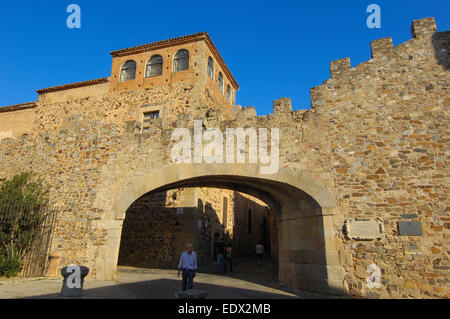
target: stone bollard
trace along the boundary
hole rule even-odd
[[[177,291],[175,294],[175,298],[178,299],[206,299],[206,297],[208,293],[205,291],[194,289],[188,289],[190,290],[181,291]]]
[[[61,273],[64,278],[61,293],[62,297],[81,297],[83,292],[84,278],[88,275],[89,271],[89,267],[74,265],[70,265],[72,266],[67,266],[61,269]]]

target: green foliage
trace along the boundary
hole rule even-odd
[[[19,273],[21,270],[22,264],[19,258],[17,257],[11,257],[9,258],[3,255],[0,255],[0,277],[16,277]]]
[[[47,190],[43,183],[42,179],[36,177],[36,175],[30,172],[23,172],[23,173],[16,175],[10,180],[3,181],[0,185],[0,202],[17,201],[18,204],[22,203],[32,205],[45,205],[47,202]]]
[[[31,247],[35,238],[39,235],[43,223],[46,217],[44,208],[47,204],[47,189],[42,180],[30,172],[25,172],[14,176],[12,179],[4,181],[0,185],[0,276],[3,272],[5,276],[12,275],[17,272],[25,255]]]

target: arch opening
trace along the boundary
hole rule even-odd
[[[255,254],[254,249],[257,244],[263,245],[265,252],[264,260],[267,265],[266,269],[275,270],[276,279],[276,265],[278,265],[276,250],[272,251],[272,247],[277,248],[276,241],[276,222],[272,210],[261,200],[254,196],[229,189],[208,187],[193,187],[173,188],[162,191],[156,191],[143,195],[130,206],[126,213],[122,231],[118,265],[142,268],[176,269],[180,255],[184,251],[186,243],[192,243],[197,255],[199,271],[216,274],[229,273],[233,271],[233,260],[239,259],[237,268],[242,270],[237,272],[238,276],[248,275],[249,264],[256,266]],[[224,257],[226,247],[231,247],[230,260],[221,259],[222,263],[218,259],[220,254]]]
[[[121,220],[125,218],[127,209],[139,198],[176,189],[194,189],[203,187],[225,189],[250,195],[265,203],[270,210],[277,225],[276,252],[278,259],[278,279],[281,286],[297,290],[307,291],[313,293],[339,295],[344,295],[343,268],[338,264],[336,239],[334,235],[333,224],[333,216],[336,206],[334,199],[326,188],[302,171],[293,171],[282,168],[276,175],[266,176],[257,175],[257,170],[247,170],[248,175],[238,174],[216,168],[211,169],[205,165],[199,169],[195,167],[186,168],[181,164],[157,171],[130,182],[128,189],[122,192],[114,207],[116,218]]]

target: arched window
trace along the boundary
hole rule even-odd
[[[132,60],[129,60],[122,66],[121,71],[120,80],[123,81],[131,80],[135,79],[136,73],[136,62]]]
[[[223,76],[221,72],[219,72],[218,79],[218,86],[219,90],[223,95],[223,89],[224,85],[223,80]]]
[[[176,72],[184,70],[187,70],[189,67],[189,53],[187,50],[183,49],[181,49],[175,54],[174,58],[173,67],[173,71]]]
[[[146,77],[150,77],[162,75],[163,67],[163,59],[161,55],[153,55],[149,60],[147,63],[146,70]]]
[[[226,90],[227,94],[227,99],[230,104],[232,103],[231,90],[231,89],[230,85],[227,85],[227,92]]]
[[[214,75],[214,62],[212,58],[210,57],[209,56],[208,61],[207,72],[209,77],[212,79],[213,79]]]

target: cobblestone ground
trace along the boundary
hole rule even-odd
[[[236,259],[234,265],[234,274],[221,275],[216,273],[216,265],[212,265],[201,268],[194,282],[196,289],[208,291],[208,298],[220,299],[273,298],[299,298],[295,294],[281,289],[277,283],[276,268],[268,262],[261,266],[256,266],[256,261],[252,259]],[[181,281],[177,276],[176,270],[150,269],[144,269],[128,267],[119,267],[117,279],[113,281],[85,280],[83,299],[112,298],[140,299],[163,298],[174,298],[174,293],[179,290]],[[19,298],[61,298],[60,293],[62,282],[62,278],[28,278],[26,279],[0,279],[0,298],[4,299]]]

